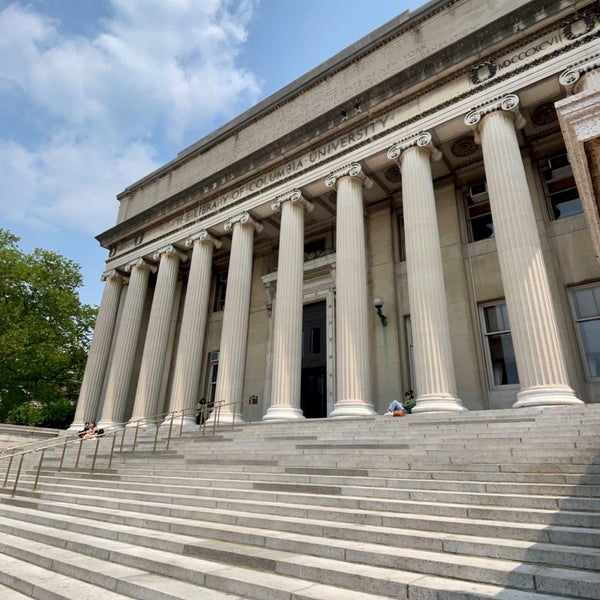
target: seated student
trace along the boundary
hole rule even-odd
[[[410,414],[412,410],[416,403],[414,399],[414,390],[410,390],[404,393],[404,401],[405,402],[401,403],[397,400],[393,400],[389,406],[384,416],[401,416],[406,413]],[[402,415],[398,414],[394,415],[394,411],[402,411]]]
[[[90,422],[88,430],[87,430],[83,436],[84,439],[88,439],[93,437],[102,436],[104,433],[104,429],[100,429],[98,428],[96,423],[94,422]]]
[[[78,432],[78,436],[79,438],[83,438],[89,430],[90,428],[90,422],[85,422],[84,427],[83,429]]]

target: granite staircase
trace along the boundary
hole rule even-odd
[[[204,437],[189,431],[168,445],[161,437],[155,452],[153,431],[142,436],[134,453],[125,446],[108,467],[111,438],[83,441],[79,465],[75,468],[75,447],[69,451],[59,471],[60,448],[48,455],[39,474],[33,460],[24,468],[16,494],[11,495],[12,474],[0,492],[0,596],[3,600],[121,598],[157,600],[251,599],[264,600],[366,600],[406,597],[413,600],[493,598],[517,600],[547,600],[551,598],[600,599],[600,405],[585,406],[336,420],[249,424]],[[97,442],[94,471],[90,473]]]

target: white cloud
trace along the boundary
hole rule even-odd
[[[100,31],[95,38],[62,35],[59,23],[21,4],[11,4],[0,12],[0,100],[19,108],[12,111],[10,122],[0,116],[0,209],[12,220],[48,227],[63,225],[95,234],[113,224],[116,211],[115,194],[168,159],[179,149],[211,130],[217,122],[229,118],[256,99],[259,91],[255,76],[236,65],[236,57],[245,39],[255,0],[169,0],[111,0],[111,16],[100,23]]]

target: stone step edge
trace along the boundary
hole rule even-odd
[[[318,503],[306,505],[299,501],[304,496],[314,497],[312,495],[280,490],[238,490],[231,488],[209,488],[213,492],[218,492],[225,495],[208,494],[200,496],[192,494],[174,494],[166,492],[131,490],[123,490],[113,487],[94,487],[93,491],[99,494],[92,494],[92,488],[85,489],[83,494],[80,487],[42,482],[38,487],[37,492],[46,493],[58,490],[68,494],[71,490],[85,496],[90,495],[105,498],[100,492],[106,492],[108,496],[131,499],[137,495],[148,502],[157,502],[150,497],[161,498],[177,498],[181,501],[203,498],[207,501],[235,502],[253,505],[257,503],[251,499],[235,497],[234,491],[239,495],[243,493],[248,496],[255,495],[262,505],[294,507],[309,506],[313,509],[319,508]],[[488,511],[505,515],[509,513],[545,516],[559,515],[572,517],[577,516],[600,519],[600,515],[597,510],[578,510],[559,509],[558,505],[552,509],[514,506],[503,506],[458,502],[424,500],[379,498],[352,496],[344,496],[340,494],[319,494],[319,498],[337,499],[341,501],[361,503],[382,503],[398,509],[405,508],[408,504],[411,508],[418,506],[424,509],[442,508],[455,511],[458,507],[467,511]],[[335,507],[327,505],[330,509],[371,512],[379,509],[360,507]],[[274,497],[266,502],[257,497],[265,494]],[[229,492],[231,496],[225,496]],[[285,500],[279,500],[282,496]],[[587,500],[595,499],[583,498]]]
[[[230,490],[269,491],[285,493],[284,487],[289,487],[288,493],[296,493],[293,488],[322,495],[330,495],[320,491],[331,487],[331,495],[336,495],[333,490],[342,489],[356,493],[340,493],[339,496],[345,498],[359,498],[372,499],[370,495],[361,496],[358,492],[365,491],[375,492],[379,491],[414,494],[429,494],[468,495],[501,499],[506,498],[517,498],[556,501],[555,509],[560,509],[560,503],[567,501],[600,502],[600,486],[598,486],[598,496],[577,494],[578,486],[560,486],[549,484],[530,484],[533,493],[514,492],[508,489],[504,491],[479,491],[475,490],[461,491],[445,489],[367,485],[343,483],[328,483],[263,480],[250,479],[201,478],[188,478],[190,482],[176,483],[167,481],[174,478],[161,478],[157,481],[140,481],[141,478],[150,478],[144,474],[131,478],[109,478],[96,474],[86,474],[81,477],[70,477],[63,474],[58,475],[41,473],[39,481],[47,484],[68,485],[84,484],[95,488],[110,484],[121,489],[135,489],[134,486],[139,486],[140,491],[160,487],[162,491],[169,490],[192,492],[199,489]],[[558,494],[540,493],[549,486],[569,488],[570,493]],[[23,483],[33,483],[36,473],[28,473],[23,479]],[[509,483],[498,484],[471,482],[475,485],[504,485],[508,487]],[[266,486],[279,486],[282,488],[269,490]],[[588,510],[598,511],[600,507],[595,507]],[[467,482],[454,482],[458,485],[463,485]],[[439,480],[426,480],[434,483]],[[410,481],[424,481],[415,479]],[[522,486],[527,484],[514,484]]]
[[[404,523],[401,529],[431,532],[440,529],[447,534],[455,534],[447,525],[452,524],[455,529],[462,532],[470,526],[474,529],[482,528],[488,531],[495,531],[496,535],[487,535],[484,537],[499,537],[503,539],[511,539],[517,532],[521,541],[527,541],[554,544],[554,536],[559,539],[571,536],[575,536],[584,548],[600,546],[600,530],[587,528],[525,523],[513,523],[509,522],[445,517],[441,518],[435,515],[403,515],[392,520],[392,524],[382,524],[388,513],[381,513],[381,524],[364,524],[360,527],[380,528],[384,531],[399,529],[399,521],[409,522],[412,528]],[[206,520],[206,515],[223,519],[233,519],[235,524],[242,520],[266,523],[270,526],[260,527],[267,530],[275,523],[287,524],[288,528],[280,531],[288,531],[290,524],[300,527],[317,524],[318,528],[354,529],[356,525],[352,521],[328,520],[312,517],[303,517],[250,512],[214,507],[209,514],[201,507],[193,507],[182,509],[171,504],[155,504],[149,507],[138,503],[117,501],[113,502],[118,508],[111,508],[107,501],[103,507],[93,502],[83,503],[79,497],[74,497],[74,502],[65,501],[63,495],[54,494],[59,499],[45,500],[41,505],[65,507],[73,514],[102,510],[113,514],[118,510],[128,514],[149,514],[171,518],[179,518],[172,513],[182,512],[189,518]],[[11,499],[4,501],[16,505],[40,505],[38,494],[32,494],[30,499]],[[580,541],[589,537],[591,543],[587,546]],[[471,537],[482,537],[478,532],[477,535],[465,534]],[[497,535],[506,532],[506,536]],[[134,508],[122,508],[129,506]]]
[[[236,535],[239,540],[235,543],[255,548],[290,550],[280,547],[282,538],[292,539],[294,543],[301,544],[310,549],[307,554],[315,556],[323,556],[323,549],[335,546],[337,550],[336,554],[369,549],[373,553],[378,552],[380,548],[388,548],[391,555],[403,552],[405,556],[413,552],[430,554],[432,560],[446,561],[451,557],[463,556],[483,560],[494,560],[524,564],[530,564],[526,560],[491,555],[491,550],[499,544],[508,547],[511,541],[515,547],[515,541],[498,538],[476,538],[452,534],[439,536],[440,548],[429,548],[406,545],[392,545],[348,539],[335,538],[334,542],[325,535],[320,536],[299,534],[286,532],[284,537],[280,532],[273,534],[268,530],[246,527],[237,525],[204,523],[201,527],[196,522],[190,525],[187,520],[180,518],[157,516],[153,518],[142,512],[136,515],[128,515],[130,520],[136,519],[146,527],[153,524],[151,537],[136,525],[129,524],[125,521],[119,524],[104,523],[104,529],[99,525],[92,527],[98,537],[111,537],[102,535],[108,530],[132,535],[147,541],[144,545],[154,547],[153,540],[166,536],[169,542],[175,543],[178,538],[190,539],[190,534],[179,533],[178,530],[199,529],[198,534],[218,543],[227,543],[229,538]],[[600,571],[600,549],[533,543],[521,543],[519,549],[525,552],[535,550],[537,557],[542,553],[555,561],[543,564],[543,568],[579,569]],[[89,517],[80,527],[66,516],[55,516],[50,520],[46,514],[31,522],[38,526],[46,526],[62,530],[83,533],[91,526]],[[586,554],[590,555],[590,562],[595,566],[585,567],[563,564],[558,561],[558,555],[566,553],[575,556]],[[472,552],[468,553],[445,549],[446,544],[452,545],[489,546],[488,554]],[[28,510],[21,513],[0,516],[0,519],[9,519],[13,521],[23,521],[24,517],[33,518],[32,511]],[[406,531],[407,537],[420,537],[412,532]],[[187,545],[196,546],[196,536]],[[168,532],[161,525],[169,523]],[[253,538],[259,538],[263,543],[253,542]],[[50,526],[42,521],[52,521]],[[420,535],[425,539],[430,539],[425,535]],[[541,562],[539,558],[532,562]],[[320,552],[316,553],[318,547]]]
[[[431,575],[425,572],[399,569],[395,567],[366,565],[360,562],[352,562],[353,578],[346,579],[348,561],[310,557],[279,551],[254,552],[248,560],[249,566],[239,566],[232,560],[241,555],[234,545],[222,543],[221,547],[229,547],[229,551],[222,549],[211,556],[196,556],[191,546],[185,544],[177,555],[160,550],[146,549],[143,558],[131,553],[131,543],[111,541],[105,545],[106,557],[113,564],[122,561],[124,556],[138,568],[151,562],[153,573],[165,563],[173,566],[180,554],[186,557],[186,566],[176,568],[178,579],[184,578],[186,570],[193,570],[193,578],[206,563],[212,568],[223,563],[244,570],[260,570],[263,574],[259,579],[264,580],[264,573],[271,575],[282,575],[298,579],[297,568],[304,574],[298,578],[324,585],[348,581],[350,588],[368,592],[375,585],[380,593],[390,596],[397,593],[397,585],[408,585],[412,580]],[[599,589],[600,574],[569,570],[520,566],[517,575],[516,565],[506,571],[501,571],[496,577],[499,581],[486,581],[480,579],[493,576],[493,565],[467,566],[463,564],[449,567],[451,571],[464,575],[466,570],[477,572],[478,579],[463,579],[452,575],[434,574],[438,578],[459,579],[465,583],[491,585],[506,585],[505,577],[509,578],[512,588],[525,591],[534,591],[545,588],[549,592],[554,590],[557,585],[573,590],[577,589],[578,597],[595,599],[599,597],[594,591]],[[55,550],[49,552],[52,567],[56,569],[66,553],[75,558],[83,551],[95,562],[103,559],[93,558],[90,553],[97,552],[104,545],[95,537],[79,533],[74,541],[54,538],[59,546],[46,536],[45,542],[33,541],[38,557],[41,543]],[[23,547],[23,537],[8,535],[3,542],[4,552],[9,547],[10,537],[16,538],[15,549],[22,557],[26,551]],[[79,550],[70,550],[71,543]],[[145,566],[143,570],[151,570]],[[60,546],[64,541],[65,547]]]

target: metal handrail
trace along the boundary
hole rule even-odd
[[[149,425],[155,425],[155,430],[152,453],[156,453],[158,444],[160,425],[168,418],[169,423],[165,445],[165,450],[169,450],[173,434],[173,423],[176,418],[180,416],[179,437],[182,438],[184,417],[192,413],[195,419],[199,415],[199,431],[202,437],[206,436],[206,425],[210,415],[214,415],[211,425],[212,436],[216,435],[216,426],[220,425],[222,408],[226,406],[232,406],[231,429],[235,428],[236,413],[238,405],[241,413],[242,400],[227,403],[219,402],[216,407],[212,408],[205,405],[201,407],[199,413],[196,407],[158,414],[152,417],[141,418],[131,421],[114,424],[100,435],[93,438],[80,437],[79,434],[61,436],[61,441],[50,443],[38,442],[38,446],[34,448],[6,454],[6,450],[12,450],[20,447],[5,449],[4,453],[0,455],[0,463],[4,460],[9,459],[2,487],[7,486],[15,456],[20,458],[12,490],[11,497],[15,497],[25,457],[41,451],[32,490],[37,490],[46,451],[57,447],[62,446],[61,458],[57,471],[63,470],[68,445],[78,444],[77,453],[73,469],[79,467],[83,444],[88,439],[95,439],[96,441],[90,469],[90,473],[94,473],[97,464],[101,438],[112,438],[107,468],[111,469],[115,451],[117,434],[122,433],[118,454],[122,454],[125,449],[125,437],[128,430],[135,429],[134,438],[130,452],[136,451],[140,428]],[[28,443],[22,447],[32,445]]]

